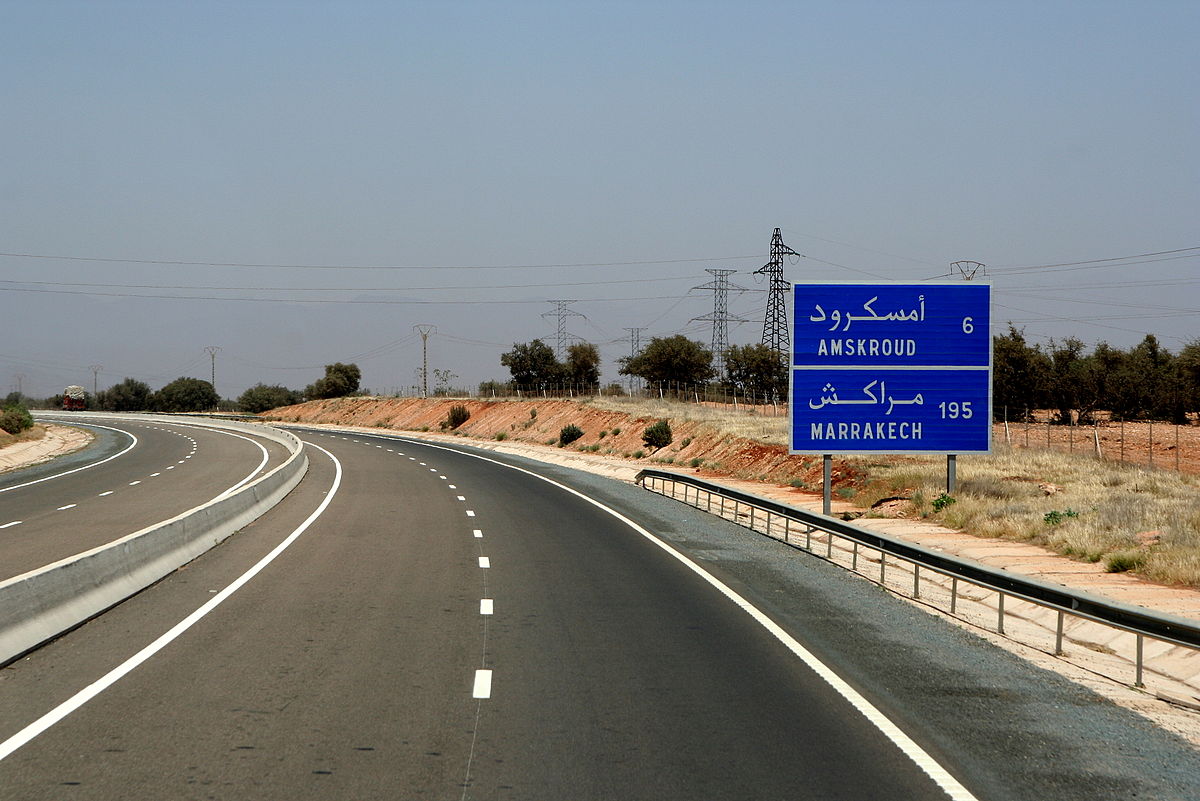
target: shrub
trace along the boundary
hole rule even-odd
[[[940,512],[950,505],[956,503],[956,499],[944,492],[932,501],[933,510],[936,512]]]
[[[598,436],[601,440],[607,436],[608,432],[607,430],[603,430],[599,432]]]
[[[661,420],[645,428],[642,438],[645,445],[655,449],[659,449],[671,443],[673,438],[669,423],[665,420]]]
[[[559,441],[561,445],[566,445],[579,439],[584,435],[584,431],[574,424],[569,424],[560,430]]]
[[[632,458],[636,459],[640,459],[645,456],[645,452],[640,449],[632,453]]]
[[[470,417],[470,411],[463,405],[454,405],[449,409],[447,418],[442,424],[442,429],[456,429],[467,421]]]
[[[689,463],[692,468],[699,468],[703,463],[703,458],[693,458]]]
[[[613,436],[615,436],[620,435],[620,434],[622,430],[620,427],[614,427],[611,432]]]
[[[688,447],[692,442],[694,438],[688,437],[681,441],[680,446],[681,449]]]
[[[1044,515],[1043,520],[1048,525],[1058,525],[1070,518],[1077,518],[1080,513],[1068,507],[1065,511],[1052,510]]]
[[[22,405],[14,404],[5,407],[0,414],[0,429],[12,435],[17,434],[32,427],[34,423],[30,413]]]
[[[507,439],[507,432],[502,431],[495,434],[495,438],[498,442]]]
[[[1140,568],[1146,563],[1147,555],[1142,549],[1130,549],[1109,553],[1104,560],[1104,570],[1110,573],[1123,572]]]

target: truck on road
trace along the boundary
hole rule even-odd
[[[63,392],[63,409],[67,411],[85,409],[87,404],[86,397],[86,392],[82,386],[74,385],[66,387]]]

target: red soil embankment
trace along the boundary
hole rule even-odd
[[[725,475],[783,485],[794,484],[820,492],[822,464],[819,458],[790,455],[785,447],[727,435],[704,422],[670,419],[674,442],[654,452],[641,441],[644,429],[660,419],[595,408],[587,403],[569,400],[500,400],[349,397],[317,401],[276,409],[262,415],[264,419],[285,422],[335,424],[409,431],[439,431],[453,406],[465,406],[471,417],[453,433],[486,440],[502,439],[551,445],[557,443],[562,427],[577,425],[585,436],[565,447],[636,461],[650,465],[663,463],[687,469],[696,461],[698,474]],[[840,460],[833,460],[834,487],[860,486],[865,478]],[[639,460],[633,455],[640,451],[644,454]]]

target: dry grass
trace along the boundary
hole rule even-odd
[[[620,396],[602,396],[586,400],[596,409],[619,412],[638,417],[652,417],[677,421],[692,421],[705,423],[729,435],[784,446],[788,445],[788,418],[762,415],[754,411],[736,411],[732,407],[721,405],[708,405],[670,400],[645,399]]]
[[[44,425],[36,424],[31,428],[21,432],[16,435],[11,435],[4,431],[0,430],[0,448],[20,442],[36,441],[42,439],[45,435],[46,431]]]
[[[1157,582],[1200,586],[1200,478],[1167,470],[1149,470],[1132,465],[1098,460],[1086,454],[1010,447],[998,443],[990,455],[959,455],[954,502],[935,512],[933,503],[945,492],[945,457],[852,456],[848,461],[871,478],[851,499],[863,509],[884,498],[898,496],[911,498],[918,514],[932,521],[979,536],[1031,542],[1072,557],[1105,564],[1108,570],[1130,570]],[[596,407],[641,416],[700,421],[730,435],[787,446],[788,419],[680,402],[606,397],[593,400]],[[1059,488],[1050,495],[1042,484]],[[1154,531],[1159,536],[1137,537]]]
[[[1155,471],[1051,451],[1016,450],[1001,446],[992,454],[958,456],[955,502],[935,512],[933,502],[945,491],[945,462],[944,458],[904,459],[889,466],[876,457],[868,469],[875,483],[874,494],[908,495],[923,517],[975,535],[1032,542],[1080,560],[1104,561],[1108,570],[1132,570],[1154,581],[1200,586],[1200,482],[1194,477],[1167,471]],[[871,494],[863,493],[854,500],[869,506]]]

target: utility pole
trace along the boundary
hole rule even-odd
[[[978,273],[982,273],[986,278],[986,265],[975,261],[965,260],[950,263],[951,275],[959,274],[966,281],[973,280]]]
[[[771,242],[770,261],[754,273],[768,275],[769,291],[762,341],[763,344],[777,351],[782,362],[786,365],[790,360],[790,338],[786,305],[789,285],[784,276],[784,255],[802,256],[783,243],[781,229],[776,227]]]
[[[636,357],[640,349],[640,332],[646,330],[646,327],[632,327],[623,329],[630,332],[631,354],[631,359]],[[634,378],[631,374],[629,378],[630,392],[631,397],[633,393]]]
[[[23,397],[23,380],[26,376],[22,373],[16,373],[15,376],[16,383],[18,396]]]
[[[209,346],[204,348],[205,352],[210,355],[211,363],[211,385],[216,393],[215,370],[215,364],[216,354],[222,349],[217,346]]]
[[[427,345],[429,336],[437,331],[436,326],[431,324],[419,324],[413,326],[413,330],[420,334],[422,339],[423,357],[421,372],[422,392],[422,398],[428,398],[428,384],[427,380],[428,374]]]
[[[578,301],[572,300],[553,300],[549,303],[557,304],[555,311],[543,313],[542,317],[557,317],[557,344],[555,350],[555,356],[560,362],[565,360],[568,340],[580,339],[566,331],[566,319],[573,316],[584,317],[581,313],[568,309],[568,305]]]
[[[89,367],[93,373],[93,397],[98,396],[98,373],[103,369],[103,365],[94,364]]]
[[[744,318],[729,315],[727,298],[729,290],[746,291],[743,287],[731,284],[727,277],[737,271],[732,269],[705,269],[715,278],[710,283],[693,288],[703,290],[712,290],[714,294],[714,309],[712,313],[704,316],[693,318],[694,321],[709,321],[713,322],[712,333],[712,351],[714,358],[714,366],[718,378],[724,378],[726,369],[725,358],[729,348],[728,335],[728,323],[732,321],[736,323],[745,322]]]

